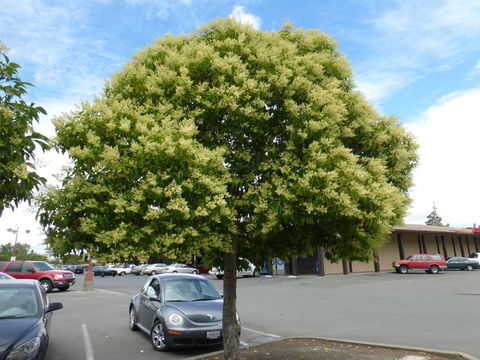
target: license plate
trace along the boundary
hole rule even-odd
[[[221,334],[220,330],[216,330],[214,331],[207,331],[206,334],[207,339],[216,339],[220,337],[221,335]]]

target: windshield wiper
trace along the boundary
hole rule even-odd
[[[193,300],[191,301],[203,301],[212,300],[216,300],[219,298],[212,298],[208,297],[210,298],[201,298]]]
[[[166,300],[166,302],[188,302],[191,300],[182,300],[178,299],[174,299],[172,300]]]
[[[8,316],[0,316],[0,319],[7,319],[20,318],[24,318],[28,316],[20,316],[14,315],[10,315]]]

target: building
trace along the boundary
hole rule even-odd
[[[471,253],[480,252],[480,233],[470,228],[465,229],[437,226],[408,224],[403,226],[396,226],[391,234],[388,242],[379,249],[376,259],[368,263],[341,261],[333,264],[324,258],[322,248],[318,248],[316,252],[310,256],[302,258],[291,258],[285,265],[285,274],[295,275],[308,274],[316,274],[321,276],[333,274],[344,274],[364,272],[378,272],[392,269],[392,261],[399,259],[405,259],[409,254],[421,253],[440,254],[446,257],[461,256],[468,257]]]

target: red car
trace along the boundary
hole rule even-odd
[[[422,270],[428,273],[436,274],[442,271],[447,270],[447,264],[443,256],[436,254],[437,255],[421,254],[414,254],[416,255],[411,255],[404,260],[397,260],[392,263],[392,267],[395,269],[397,273],[405,274],[412,270]]]
[[[38,280],[44,290],[48,293],[54,288],[56,288],[60,291],[65,291],[75,283],[76,279],[72,271],[56,270],[48,263],[41,261],[24,261],[0,261],[0,272],[3,272],[17,279],[31,279]]]

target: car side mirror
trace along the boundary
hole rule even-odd
[[[46,312],[48,313],[49,312],[55,311],[63,308],[63,304],[61,303],[50,303]]]

